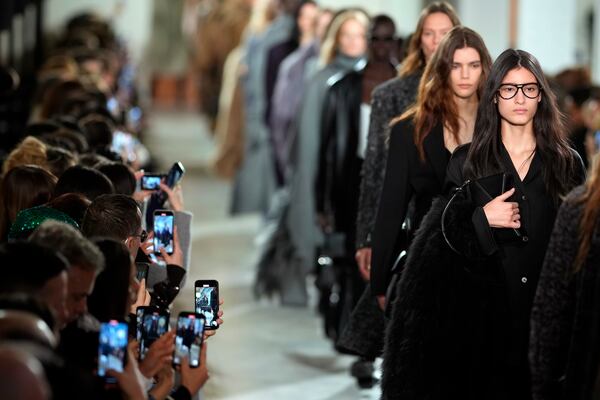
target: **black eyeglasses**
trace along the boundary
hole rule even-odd
[[[502,99],[507,100],[514,98],[517,94],[520,89],[525,97],[530,99],[534,99],[538,97],[541,91],[541,89],[538,83],[527,83],[523,84],[501,84],[498,90],[499,95]]]
[[[137,235],[129,235],[132,237],[139,237],[141,242],[145,242],[148,237],[148,233],[144,230],[142,230],[141,234]]]

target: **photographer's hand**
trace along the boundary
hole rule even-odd
[[[224,314],[223,309],[222,311],[222,306],[224,302],[223,299],[220,299],[219,304],[219,311],[217,314],[217,323],[220,327],[224,322],[222,318]],[[204,340],[206,340],[210,337],[215,335],[217,331],[218,330],[205,330],[204,333]]]
[[[184,211],[184,207],[182,190],[180,185],[176,185],[174,189],[172,189],[167,185],[163,183],[160,183],[160,189],[166,193],[168,197],[168,201],[173,211]]]
[[[135,400],[144,400],[147,398],[144,387],[144,379],[140,372],[138,365],[133,353],[133,346],[135,346],[135,342],[129,342],[127,349],[127,353],[128,359],[123,372],[118,372],[111,370],[106,371],[106,375],[116,378],[118,385],[123,393],[127,396],[128,399]]]
[[[147,352],[144,358],[140,363],[140,371],[145,377],[150,378],[154,376],[162,369],[171,365],[173,352],[175,347],[174,337],[175,339],[175,330],[171,330],[152,343]]]
[[[169,255],[164,248],[160,248],[162,259],[168,264],[175,265],[180,267],[184,267],[183,266],[184,259],[179,240],[178,231],[177,227],[175,225],[174,229],[173,240],[173,254]]]
[[[156,400],[163,400],[167,398],[172,389],[175,382],[175,376],[174,371],[171,365],[166,365],[155,375],[156,383],[154,387],[150,390],[149,394]]]
[[[191,368],[187,357],[182,357],[182,363],[180,367],[181,379],[181,385],[185,387],[190,393],[194,397],[196,393],[200,390],[209,378],[207,366],[207,344],[203,343],[200,355],[200,366],[196,368]]]
[[[130,313],[135,315],[138,307],[143,306],[148,306],[150,303],[151,297],[150,293],[146,289],[146,280],[142,279],[139,284],[136,301],[131,305],[130,309]]]
[[[154,193],[154,191],[150,190],[137,190],[133,193],[132,197],[138,202],[142,202],[144,201]],[[140,170],[136,172],[135,173],[135,177],[136,181],[140,181],[144,175],[144,170]]]

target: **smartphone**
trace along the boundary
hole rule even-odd
[[[174,230],[174,215],[172,211],[166,210],[157,210],[153,212],[154,244],[154,254],[160,254],[160,249],[164,248],[167,254],[173,254],[174,248],[173,234]]]
[[[116,320],[112,320],[108,322],[100,324],[98,356],[98,376],[104,377],[107,370],[113,370],[117,372],[123,372],[126,360],[128,337],[128,326],[125,322],[121,322]],[[115,382],[114,378],[106,377],[107,381]]]
[[[185,168],[181,162],[175,162],[167,174],[166,179],[166,183],[170,188],[174,188],[176,184],[180,181],[183,176],[185,172]]]
[[[140,283],[143,279],[147,279],[150,264],[145,262],[136,262],[136,278]]]
[[[187,355],[189,362],[189,366],[196,369],[200,364],[200,355],[202,347],[205,321],[203,314],[191,312],[181,312],[178,317],[176,327],[175,349],[173,356],[173,365],[180,365],[183,357]]]
[[[217,322],[219,307],[219,295],[218,282],[215,280],[197,280],[195,283],[195,309],[196,313],[203,314],[205,321],[205,330],[211,330],[218,329],[219,326]]]
[[[154,307],[139,307],[138,310],[138,315],[141,315],[141,324],[138,324],[138,332],[136,336],[139,342],[139,356],[140,360],[143,360],[150,346],[159,338],[169,330],[169,313]],[[143,308],[143,311],[139,312],[139,308]]]
[[[159,190],[160,188],[160,184],[165,176],[166,175],[160,174],[144,174],[141,179],[140,189],[145,190]]]

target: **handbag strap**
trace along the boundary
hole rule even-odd
[[[448,202],[445,207],[442,213],[441,220],[441,228],[444,239],[450,248],[456,253],[460,255],[464,255],[454,247],[448,238],[446,231],[446,226],[445,222],[446,214],[450,206],[457,196],[462,193],[465,193],[468,186],[471,182],[470,180],[466,180],[461,186],[454,189],[453,195]]]

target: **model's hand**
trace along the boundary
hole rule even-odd
[[[508,202],[507,199],[514,194],[515,189],[513,188],[495,198],[484,206],[483,209],[490,227],[497,228],[513,228],[515,229],[520,228],[520,216],[518,203],[514,202]]]
[[[355,255],[356,260],[359,268],[359,271],[364,280],[368,281],[370,280],[371,260],[372,250],[369,246],[364,248],[358,249]]]
[[[377,302],[379,306],[382,311],[385,311],[386,303],[386,296],[384,295],[377,295],[376,298]]]

